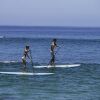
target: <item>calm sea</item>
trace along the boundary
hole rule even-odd
[[[91,28],[69,27],[17,27],[0,26],[0,71],[9,71],[14,72],[18,71],[18,72],[22,71],[21,57],[22,57],[25,45],[30,45],[30,49],[31,48],[34,65],[47,65],[50,59],[50,44],[53,38],[57,38],[57,44],[60,46],[55,50],[57,51],[56,56],[56,64],[81,64],[81,66],[72,68],[55,68],[45,69],[47,68],[39,69],[34,69],[34,72],[38,73],[39,72],[50,72],[55,73],[54,75],[44,76],[34,76],[8,75],[0,74],[0,100],[100,100],[100,28]],[[30,63],[30,60],[28,60],[27,67],[28,71],[32,73],[32,67]]]

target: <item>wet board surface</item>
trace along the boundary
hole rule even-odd
[[[56,65],[50,66],[52,65],[44,66],[32,66],[35,68],[50,68],[54,67],[59,68],[64,68],[77,67],[81,65],[79,64],[68,64],[64,65]]]
[[[34,73],[22,72],[0,72],[0,74],[4,74],[15,75],[51,75],[55,73]]]

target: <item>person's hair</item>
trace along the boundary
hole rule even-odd
[[[53,39],[54,42],[58,41],[56,40],[58,39]]]
[[[26,48],[29,49],[29,47],[30,46],[26,45]]]

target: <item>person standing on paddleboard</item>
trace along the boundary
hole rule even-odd
[[[26,68],[26,59],[28,56],[29,60],[30,58],[28,54],[30,51],[30,50],[29,46],[26,46],[24,50],[24,53],[22,59],[22,63],[24,67],[25,70]]]
[[[57,40],[55,39],[53,39],[51,43],[51,49],[50,47],[51,56],[50,65],[55,65],[55,49],[57,46],[57,42],[56,44]]]

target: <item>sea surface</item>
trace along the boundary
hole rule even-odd
[[[39,69],[34,68],[34,72],[37,73],[55,73],[52,75],[39,76],[17,75],[12,75],[0,74],[0,100],[100,100],[100,28],[96,28],[68,27],[30,27],[8,26],[0,26],[0,72],[22,72],[23,70],[21,59],[22,58],[25,45],[30,45],[30,47],[32,55],[34,65],[48,65],[48,64],[50,60],[50,45],[53,38],[57,38],[57,43],[59,47],[56,48],[56,64],[82,64],[78,67],[66,68],[47,68]],[[32,67],[32,66],[29,59],[27,59],[27,71],[29,72],[33,72]]]

